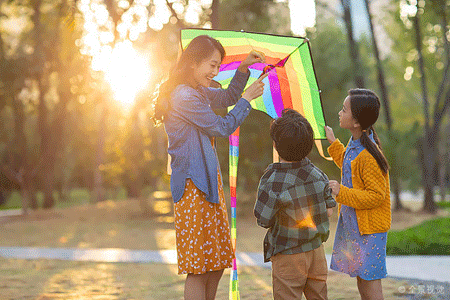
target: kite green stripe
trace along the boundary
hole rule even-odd
[[[227,88],[230,83],[232,79],[232,77],[225,79],[220,81],[220,83],[224,89]]]
[[[267,113],[267,111],[261,95],[260,97],[256,98],[252,101],[250,103],[252,107],[253,108],[264,112]],[[251,84],[258,79],[251,77],[248,80],[246,87],[247,85],[247,87],[251,85]]]
[[[294,68],[299,76],[298,77],[301,88],[301,92],[303,109],[305,116],[309,121],[313,129],[316,137],[316,131],[317,125],[314,116],[314,112],[313,108],[309,82],[308,82],[304,68],[304,64],[298,50],[291,55],[291,59],[296,63],[293,63]]]
[[[267,110],[263,100],[262,97],[262,95],[251,102],[252,109],[253,108],[263,112],[267,114]]]
[[[233,281],[232,284],[232,289],[233,291],[237,291],[238,287],[238,282],[237,281]]]
[[[280,52],[286,54],[286,55],[292,52],[301,42],[300,40],[297,40],[295,45],[290,45],[280,44],[265,42],[259,42],[252,39],[238,38],[223,38],[219,39],[222,45],[226,47],[226,46],[231,47],[239,45],[238,47],[243,47],[247,46],[251,48],[256,47],[260,48],[267,49],[274,52]]]
[[[232,31],[223,31],[205,30],[191,29],[181,30],[182,39],[186,39],[191,40],[197,36],[204,34],[219,39],[244,38],[245,40],[249,39],[259,43],[265,43],[282,45],[289,46],[293,46],[297,47],[303,40],[303,38],[295,37],[291,37],[279,36],[263,34],[255,34],[246,32]],[[241,44],[242,46],[249,42]]]
[[[317,85],[314,84],[316,78],[309,76],[311,69],[307,67],[311,62],[310,60],[304,60],[305,56],[301,56],[300,51],[302,48],[308,50],[308,47],[301,47],[299,50],[292,54],[291,58],[293,61],[294,68],[299,76],[299,83],[301,87],[302,95],[302,103],[305,116],[310,122],[313,129],[315,138],[324,138],[325,136],[323,126],[325,125],[323,119],[321,112],[320,97],[318,91]],[[319,111],[317,111],[317,105],[318,103]],[[311,79],[313,80],[311,86]]]
[[[261,96],[250,102],[252,108],[259,110],[267,114],[267,110],[263,101],[262,96]],[[226,88],[229,84],[231,82],[232,78],[230,78],[219,82],[221,83],[223,88]],[[256,80],[256,78],[249,78],[247,85],[248,86]],[[230,109],[234,108],[234,105],[230,107]]]
[[[221,43],[224,47],[239,47],[252,49],[255,47],[264,48],[271,51],[289,54],[298,47],[304,39],[303,38],[285,37],[257,34],[259,35],[243,32],[235,32],[207,31],[191,29],[182,31],[182,45],[184,47],[194,38],[200,34],[206,34],[212,37],[219,39]]]
[[[309,47],[300,47],[299,51],[303,61],[304,71],[307,75],[307,79],[309,83],[311,95],[312,99],[316,99],[316,101],[312,101],[312,105],[314,113],[314,118],[313,118],[316,122],[315,139],[325,139],[326,137],[324,128],[325,122],[323,115],[321,102],[320,97],[319,89],[317,84],[310,54]]]
[[[238,47],[242,49],[240,52],[244,53],[253,50],[253,48],[264,49],[271,50],[269,51],[283,53],[283,55],[287,55],[296,49],[301,42],[301,40],[297,40],[295,45],[290,45],[278,44],[263,42],[259,42],[252,39],[247,39],[243,37],[223,38],[219,38],[212,36],[219,40],[221,44],[225,47]],[[185,47],[189,44],[192,39],[186,39],[182,38],[182,46]]]

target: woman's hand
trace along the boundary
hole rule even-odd
[[[243,60],[238,68],[239,71],[243,73],[246,73],[248,69],[249,66],[254,64],[255,63],[264,63],[265,61],[265,57],[264,53],[254,50],[252,50],[244,60]]]
[[[329,183],[329,187],[331,188],[332,194],[333,196],[337,196],[339,194],[340,188],[340,183],[335,180],[330,180]]]
[[[336,139],[332,128],[328,126],[323,127],[325,128],[326,136],[327,140],[331,143],[333,143]]]
[[[262,80],[267,77],[268,73],[265,74],[259,78],[248,87],[243,94],[242,97],[243,98],[250,102],[254,99],[257,98],[263,94],[264,88],[264,84]]]

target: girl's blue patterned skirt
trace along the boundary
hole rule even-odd
[[[352,277],[359,277],[365,280],[375,280],[385,278],[387,274],[386,267],[386,252],[387,232],[364,235],[360,235],[356,215],[354,208],[342,205],[338,222],[331,261],[330,269],[340,272],[348,274]]]

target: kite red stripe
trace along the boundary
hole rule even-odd
[[[291,95],[289,82],[287,74],[285,68],[277,68],[275,69],[278,75],[280,86],[280,91],[282,100],[283,98],[284,107],[287,108],[293,108],[293,105]]]

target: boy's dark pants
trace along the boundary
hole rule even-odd
[[[302,253],[285,255],[281,254],[277,254],[271,258],[272,264],[273,295],[275,300],[301,299],[303,292],[307,300],[316,299],[327,299],[327,287],[326,283],[328,270],[323,244],[320,247],[310,251]]]

